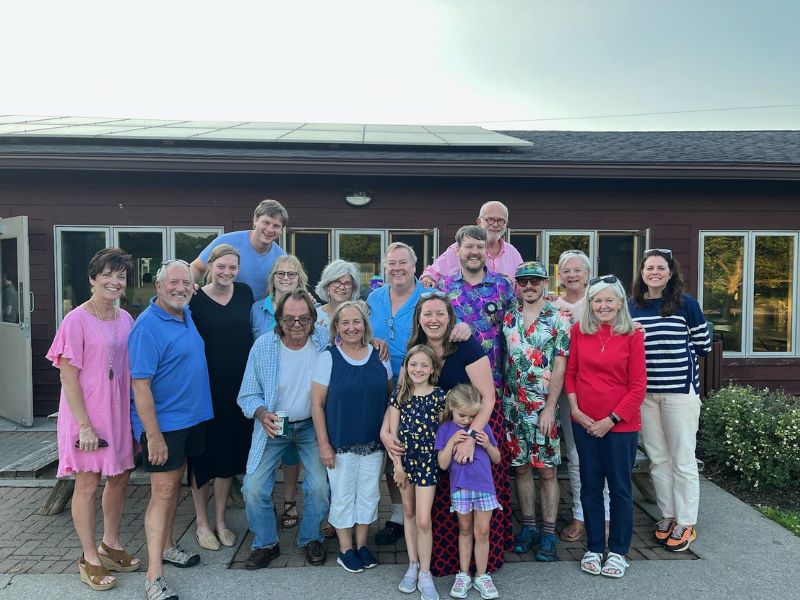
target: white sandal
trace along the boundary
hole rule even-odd
[[[609,552],[608,557],[601,571],[601,574],[608,577],[617,578],[623,577],[629,564],[622,555],[613,552]]]
[[[602,557],[601,554],[587,551],[584,555],[580,562],[581,570],[591,575],[599,575],[601,572],[601,561]]]

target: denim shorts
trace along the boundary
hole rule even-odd
[[[451,505],[450,512],[456,512],[462,514],[467,514],[476,511],[491,511],[498,508],[503,510],[497,499],[496,495],[488,492],[482,492],[463,489],[460,489],[451,495]]]

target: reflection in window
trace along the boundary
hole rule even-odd
[[[381,275],[381,260],[383,252],[382,235],[367,233],[340,233],[339,238],[339,257],[345,260],[353,262],[359,267],[361,278],[361,294],[365,299],[370,290],[369,285],[370,281],[374,275]]]
[[[173,233],[173,254],[170,258],[180,259],[190,263],[196,259],[204,248],[220,235],[221,231],[178,231]]]
[[[87,267],[90,260],[96,253],[107,246],[106,232],[102,231],[60,231],[61,261],[60,268],[62,316],[66,314],[89,299],[91,292],[87,274]]]
[[[703,309],[706,319],[714,324],[713,330],[715,339],[723,342],[724,351],[742,352],[742,311],[745,237],[740,235],[721,235],[703,237]]]
[[[132,284],[128,285],[122,305],[135,318],[148,306],[150,300],[155,294],[155,279],[163,259],[163,245],[164,231],[119,231],[118,236],[118,245],[132,256],[134,269]]]
[[[19,323],[19,284],[17,274],[17,239],[5,239],[0,242],[0,272],[2,289],[0,295],[0,315],[2,322],[9,323]]]
[[[792,291],[794,286],[793,269],[795,251],[794,244],[795,236],[775,236],[757,235],[755,239],[753,293],[753,335],[752,349],[754,353],[767,352],[792,352]]]

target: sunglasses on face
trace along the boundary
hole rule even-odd
[[[517,278],[516,281],[519,287],[523,288],[529,285],[533,287],[539,286],[543,282],[547,280],[542,278],[524,277],[526,278]]]
[[[659,248],[655,248],[653,249],[649,249],[645,250],[643,254],[643,258],[645,258],[654,255],[661,255],[668,259],[668,260],[672,260],[673,256],[671,249]]]
[[[608,284],[613,284],[619,281],[617,277],[613,275],[606,275],[604,276],[596,277],[589,280],[589,286],[592,286],[598,283],[602,282]]]
[[[294,328],[298,323],[301,327],[305,327],[309,325],[311,321],[311,316],[305,316],[297,317],[285,316],[282,320],[283,325],[289,328]]]

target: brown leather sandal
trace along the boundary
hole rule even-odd
[[[110,571],[127,572],[132,572],[138,570],[141,565],[141,561],[133,562],[137,560],[124,550],[113,549],[103,542],[99,545],[105,554],[98,552],[102,565],[106,569]]]
[[[560,537],[563,541],[570,542],[574,542],[580,540],[585,534],[585,527],[584,522],[573,518],[573,521],[565,528],[560,532]]]
[[[101,583],[105,577],[113,577],[109,571],[102,565],[93,565],[87,562],[83,556],[79,559],[79,569],[81,581],[94,590],[99,591],[107,590],[113,588],[116,584],[116,577],[111,583]]]

